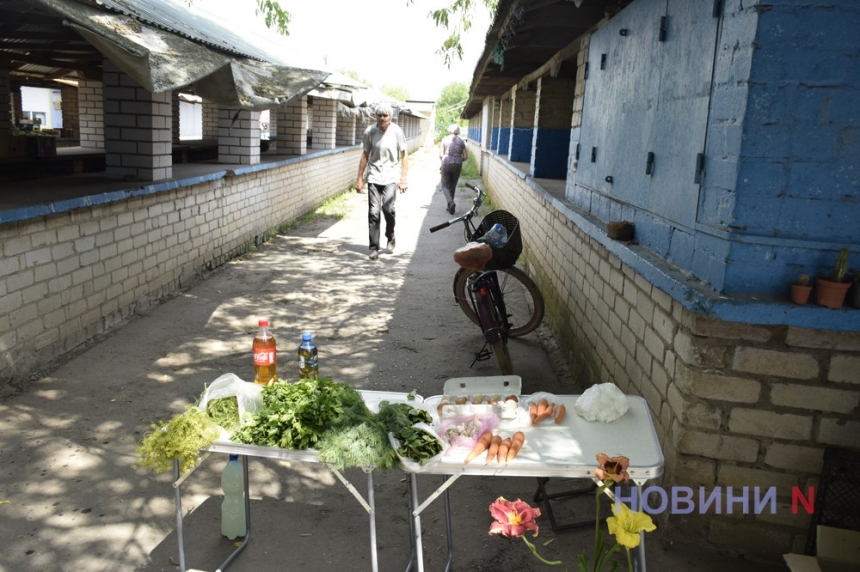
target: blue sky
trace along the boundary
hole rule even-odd
[[[440,6],[444,0],[416,0],[409,6],[406,0],[374,0],[370,3],[351,0],[282,0],[280,5],[292,14],[289,37],[283,38],[265,28],[262,17],[254,15],[255,5],[254,0],[193,0],[197,9],[216,14],[228,23],[232,29],[241,29],[257,43],[291,64],[338,71],[343,69],[355,71],[360,77],[373,83],[377,89],[385,85],[401,86],[408,91],[411,99],[435,100],[445,85],[459,81],[469,85],[478,59],[483,50],[485,35],[492,21],[481,4],[475,15],[473,26],[463,38],[464,60],[453,63],[450,70],[445,67],[442,56],[435,54],[447,34],[444,30],[438,29],[428,15],[431,10]]]

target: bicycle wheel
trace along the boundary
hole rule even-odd
[[[537,286],[523,271],[515,267],[497,271],[500,285],[508,314],[508,319],[511,325],[508,335],[512,337],[521,337],[535,330],[544,316],[544,299]],[[468,318],[476,324],[480,325],[476,314],[471,306],[468,289],[469,277],[477,272],[461,268],[455,275],[453,286],[454,296],[461,309]]]
[[[491,345],[492,351],[496,358],[500,371],[502,375],[509,375],[513,374],[513,366],[506,340],[503,339],[497,343]]]

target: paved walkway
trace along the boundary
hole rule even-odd
[[[315,332],[322,374],[364,390],[415,391],[424,396],[439,395],[447,378],[498,374],[493,361],[470,366],[472,353],[481,347],[481,333],[461,313],[451,296],[452,252],[463,243],[461,233],[453,228],[431,235],[426,229],[447,219],[442,195],[435,190],[438,174],[434,150],[421,150],[413,156],[409,191],[398,198],[397,252],[371,262],[367,256],[366,196],[350,195],[351,213],[343,220],[313,222],[224,267],[188,291],[134,319],[108,337],[0,404],[0,539],[0,572],[45,571],[175,571],[178,560],[171,478],[134,468],[135,448],[151,422],[178,413],[220,374],[231,371],[248,380],[252,377],[250,346],[258,316],[269,316],[280,347],[280,377],[295,378],[294,350],[304,329]],[[324,466],[311,464],[251,460],[253,541],[229,570],[246,571],[370,570],[366,512]],[[491,521],[486,507],[500,495],[532,501],[534,479],[465,477],[452,487],[456,569],[472,571],[543,570],[522,545],[486,535]],[[234,545],[220,536],[220,472],[226,459],[213,455],[183,484],[187,565],[213,571]],[[405,479],[397,470],[375,476],[380,570],[404,570],[410,553]],[[579,390],[555,356],[553,338],[545,328],[510,344],[516,370],[523,378],[524,392],[574,393]],[[770,569],[674,549],[659,532],[648,536],[649,569],[659,571],[765,571]],[[592,546],[591,528],[555,534],[543,519],[540,550],[550,559],[564,559],[573,570],[575,554]],[[428,508],[423,517],[426,570],[442,570],[446,552],[441,501]],[[593,501],[588,497],[579,505],[563,502],[556,511],[558,519],[592,513]],[[364,475],[356,470],[345,473],[364,492]],[[424,478],[422,496],[439,485],[435,478]],[[468,190],[458,194],[458,213],[469,203]]]

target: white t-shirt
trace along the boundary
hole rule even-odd
[[[363,149],[368,153],[367,174],[367,182],[382,185],[396,184],[400,179],[400,160],[402,152],[407,152],[407,143],[402,130],[398,125],[391,123],[385,132],[381,131],[374,123],[365,130],[362,140]]]

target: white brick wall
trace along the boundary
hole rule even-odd
[[[260,137],[259,112],[236,108],[223,108],[219,108],[218,150],[218,159],[219,163],[253,165],[260,163]]]
[[[81,147],[93,149],[104,149],[104,99],[102,82],[93,80],[80,80],[78,89],[80,125],[80,143]]]
[[[284,222],[295,220],[351,185],[360,152],[354,149],[242,175],[236,175],[205,183],[164,190],[92,208],[83,208],[37,219],[0,225],[0,393],[10,380],[25,379],[33,371],[125,322],[136,310],[140,312],[195,282],[200,276],[258,244]]]
[[[525,246],[525,267],[538,284],[547,301],[547,319],[578,380],[585,385],[612,380],[625,392],[640,395],[648,402],[667,461],[662,486],[681,484],[692,486],[777,486],[782,512],[776,515],[728,515],[669,517],[663,522],[680,538],[702,535],[717,545],[773,559],[788,551],[801,552],[810,520],[805,513],[794,515],[784,505],[790,501],[790,487],[815,485],[826,445],[860,449],[860,334],[730,323],[693,313],[626,266],[596,239],[586,221],[537,190],[491,153],[482,154],[483,173],[495,205],[515,213],[520,220]],[[470,152],[481,153],[472,142]],[[633,457],[636,452],[615,451]]]
[[[307,97],[305,96],[276,109],[277,119],[277,155],[303,155],[307,153],[307,129],[305,116],[307,112]]]
[[[330,100],[319,98],[315,98],[313,103],[312,134],[312,149],[333,149],[336,145],[336,130],[337,126],[336,103],[334,100]]]

